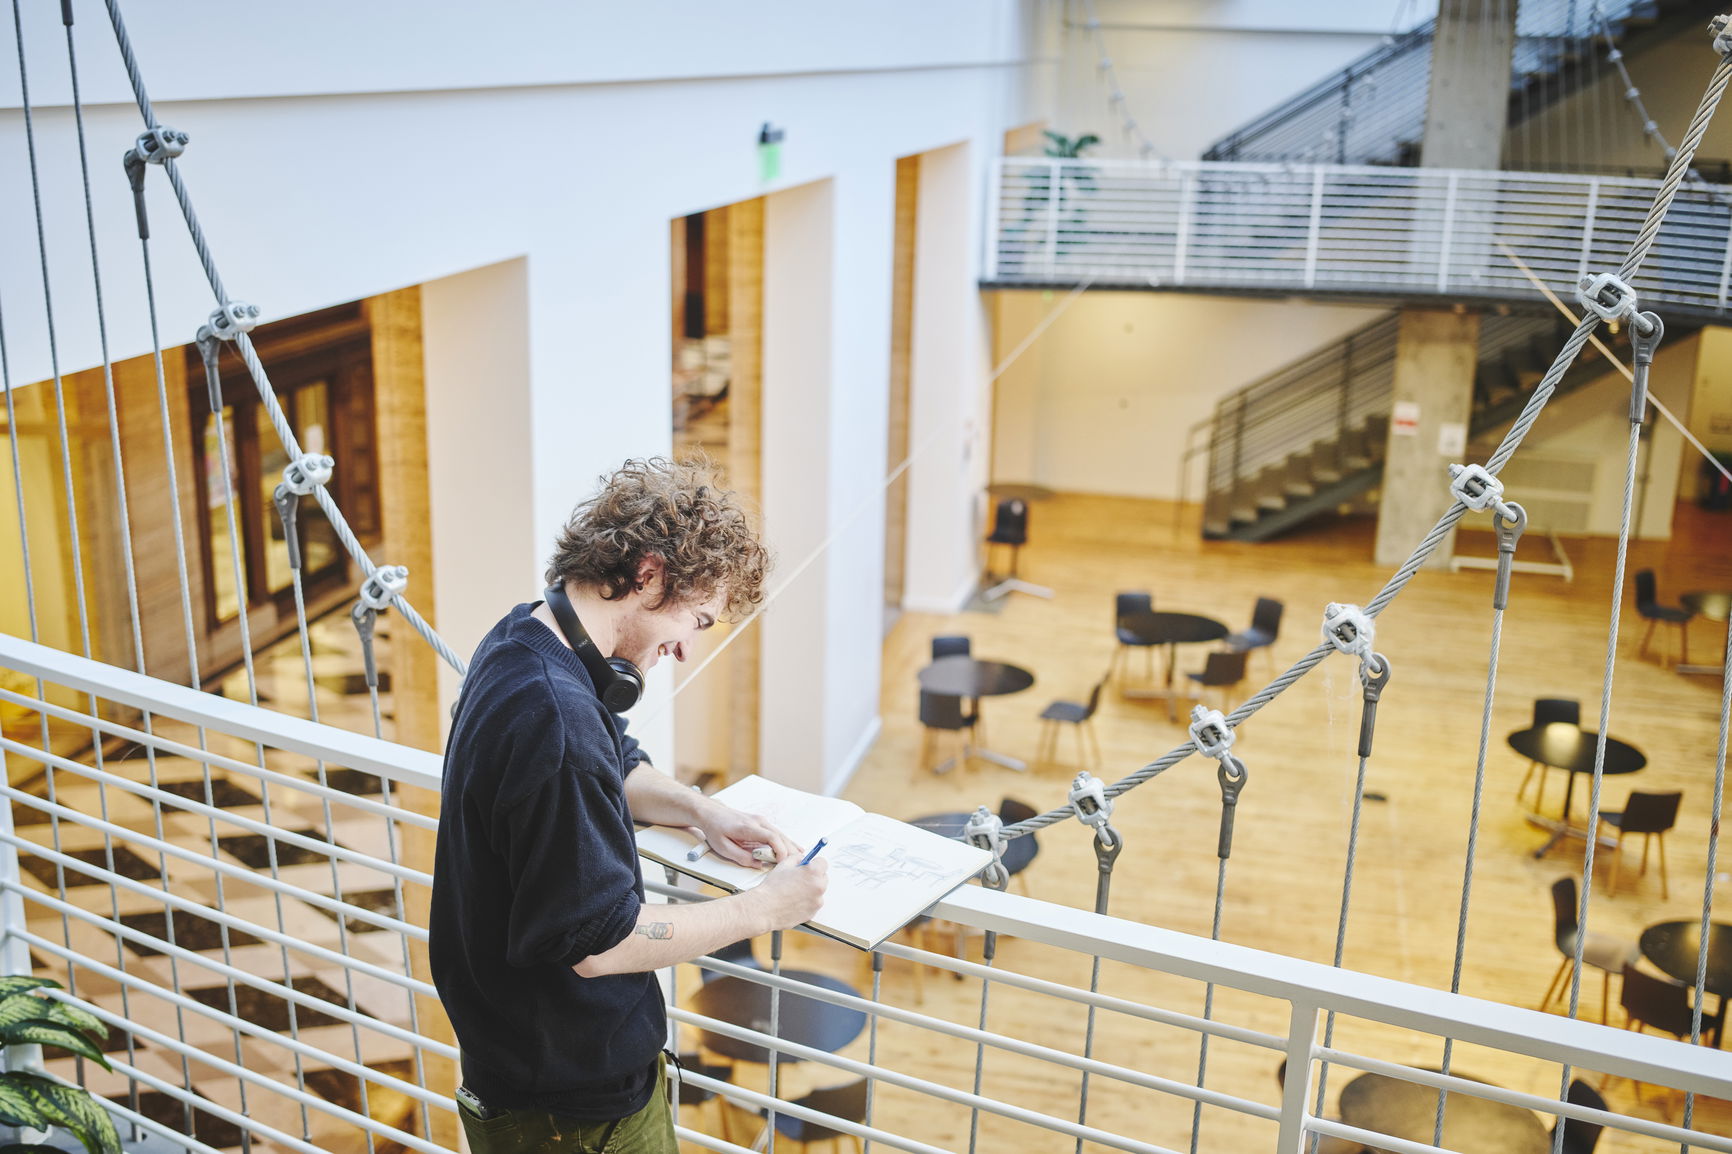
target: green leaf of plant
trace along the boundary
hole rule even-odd
[[[10,1125],[27,1127],[35,1129],[47,1129],[52,1122],[45,1112],[46,1103],[30,1075],[19,1073],[0,1074],[0,1120]]]
[[[42,1154],[46,1151],[55,1151],[59,1154],[70,1154],[62,1148],[46,1144],[34,1144],[14,1143],[0,1146],[0,1154]]]
[[[6,998],[23,991],[41,988],[62,989],[61,983],[48,979],[31,977],[26,975],[0,977],[0,998]]]
[[[47,1020],[69,1026],[88,1034],[94,1034],[103,1039],[107,1039],[109,1035],[108,1025],[100,1019],[82,1008],[60,1001],[48,1000]],[[4,1003],[0,1003],[0,1012],[4,1012]]]
[[[43,1086],[43,1092],[50,1098],[60,1115],[59,1121],[77,1136],[90,1154],[122,1154],[120,1141],[111,1116],[89,1092],[80,1087],[48,1082]]]
[[[20,1042],[55,1046],[96,1062],[106,1070],[111,1068],[105,1056],[85,1035],[67,1027],[45,1021],[33,1021],[22,1024],[8,1032],[8,1041],[15,1044]]]
[[[22,992],[0,999],[0,1043],[11,1044],[10,1031],[23,1022],[50,1020],[50,1001],[29,992]]]

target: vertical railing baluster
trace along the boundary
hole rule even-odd
[[[1058,160],[1052,160],[1047,164],[1048,176],[1048,203],[1047,208],[1048,222],[1046,242],[1046,272],[1048,279],[1055,279],[1057,274],[1057,246],[1059,226],[1059,204],[1061,189],[1062,166]]]
[[[1445,192],[1444,215],[1441,232],[1440,251],[1436,283],[1436,291],[1441,294],[1447,292],[1449,281],[1448,272],[1451,253],[1453,228],[1458,190],[1459,172],[1451,171],[1448,176]]]
[[[1304,287],[1311,288],[1315,284],[1320,242],[1320,225],[1322,201],[1325,182],[1325,169],[1318,165],[1313,172],[1311,201],[1308,228],[1304,278]]]
[[[1311,1050],[1316,1033],[1319,1009],[1316,1005],[1294,1001],[1290,1008],[1288,1038],[1283,1077],[1280,1125],[1276,1148],[1279,1154],[1303,1154],[1304,1122],[1310,1091]]]

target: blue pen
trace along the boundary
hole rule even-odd
[[[804,866],[810,863],[825,846],[827,843],[827,838],[821,838],[807,853],[801,860],[799,865]]]

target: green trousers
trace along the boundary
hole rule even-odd
[[[458,1111],[473,1154],[676,1154],[677,1148],[669,1103],[665,1058],[658,1058],[656,1083],[648,1103],[634,1115],[611,1121],[585,1121],[531,1108],[508,1109],[489,1119],[480,1119],[460,1104]]]

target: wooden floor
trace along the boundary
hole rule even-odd
[[[1061,494],[1034,504],[1021,575],[1057,591],[1052,601],[1015,593],[988,612],[902,616],[885,641],[881,735],[845,793],[869,808],[905,818],[1019,798],[1043,810],[1061,805],[1077,767],[1074,736],[1065,733],[1059,761],[1016,773],[979,760],[939,777],[922,767],[915,681],[934,633],[968,633],[976,655],[1016,662],[1037,673],[1033,690],[983,702],[990,747],[1033,760],[1040,710],[1053,698],[1081,699],[1109,664],[1114,592],[1145,588],[1158,608],[1206,613],[1242,629],[1259,594],[1286,602],[1286,618],[1273,654],[1282,669],[1314,646],[1327,601],[1368,602],[1389,574],[1371,563],[1371,521],[1334,522],[1264,545],[1200,541],[1193,514],[1177,525],[1171,504]],[[1451,982],[1493,621],[1491,573],[1424,571],[1379,619],[1375,644],[1394,668],[1380,708],[1366,788],[1387,799],[1365,803],[1343,959],[1348,968],[1446,990]],[[1514,796],[1527,765],[1503,740],[1528,722],[1536,696],[1577,696],[1589,728],[1598,717],[1616,554],[1612,540],[1567,541],[1575,579],[1518,574],[1503,627],[1461,982],[1462,993],[1517,1006],[1535,1006],[1557,966],[1548,885],[1582,869],[1582,842],[1570,841],[1541,862],[1530,855],[1544,840]],[[1220,936],[1232,942],[1327,964],[1334,954],[1355,777],[1361,691],[1354,662],[1333,656],[1241,728],[1235,749],[1248,768],[1227,875]],[[1605,781],[1604,808],[1617,808],[1629,788],[1684,790],[1680,823],[1667,840],[1671,897],[1663,900],[1655,870],[1606,897],[1610,851],[1600,850],[1589,928],[1630,938],[1658,919],[1700,916],[1720,704],[1720,678],[1682,675],[1637,651],[1644,625],[1625,594],[1609,730],[1647,753],[1646,771]],[[1192,757],[1120,799],[1113,820],[1124,836],[1110,913],[1206,937],[1215,907],[1220,796],[1213,764]],[[1663,600],[1690,589],[1732,587],[1732,517],[1680,506],[1673,540],[1632,545],[1628,567],[1657,569]],[[1097,720],[1106,780],[1116,781],[1187,739],[1159,703],[1129,702],[1109,688]],[[1187,1149],[1192,1111],[1174,1098],[1093,1081],[1088,1120],[1164,1145]],[[1034,897],[1084,908],[1094,905],[1096,868],[1088,831],[1068,822],[1046,831],[1026,881]],[[1196,1036],[1102,1016],[1095,1056],[1175,1080],[1196,1080]],[[1080,1053],[1086,1022],[1078,1009],[993,986],[987,1028]],[[984,1091],[1060,1117],[1076,1118],[1078,1079],[989,1050]],[[929,973],[918,996],[907,965],[889,964],[883,997],[973,1026],[980,1015],[981,984]],[[970,1089],[975,1051],[883,1026],[878,1059]],[[969,1112],[884,1092],[877,1101],[885,1124],[938,1146],[968,1148]],[[1217,1042],[1210,1052],[1208,1085],[1276,1103],[1275,1054]],[[1457,1046],[1453,1068],[1520,1090],[1556,1095],[1559,1069]],[[1107,966],[1102,989],[1194,1014],[1204,1001],[1199,985]],[[1211,1109],[1204,1112],[1201,1150],[1270,1150],[1274,1126]],[[1342,1022],[1342,1039],[1421,1066],[1440,1060],[1438,1041]],[[1683,1096],[1590,1074],[1616,1109],[1680,1122]],[[1086,987],[1088,961],[1007,940],[1000,964]],[[982,1119],[980,1149],[1070,1150],[1072,1142],[1000,1119]],[[852,950],[797,937],[788,946],[793,961],[865,981]],[[1258,1028],[1284,1030],[1284,1009],[1223,993],[1215,1015]],[[1707,1099],[1696,1104],[1696,1125],[1732,1133],[1732,1104]],[[1719,661],[1718,627],[1699,622],[1690,633],[1692,659]],[[1581,1016],[1599,1019],[1600,972],[1588,969],[1581,990]],[[1659,1150],[1660,1144],[1608,1131],[1600,1151]],[[1490,533],[1463,532],[1458,554],[1492,556]],[[1712,887],[1716,909],[1732,916],[1732,888],[1723,872]],[[1262,653],[1235,704],[1272,676]],[[1524,541],[1523,559],[1550,560],[1544,540]],[[1207,646],[1180,653],[1181,668],[1200,669]],[[1564,775],[1553,773],[1546,805],[1556,809]],[[1676,661],[1675,630],[1655,635]],[[1611,1024],[1624,1025],[1613,980]],[[821,1083],[838,1077],[787,1067]],[[845,1053],[864,1058],[866,1038]]]

